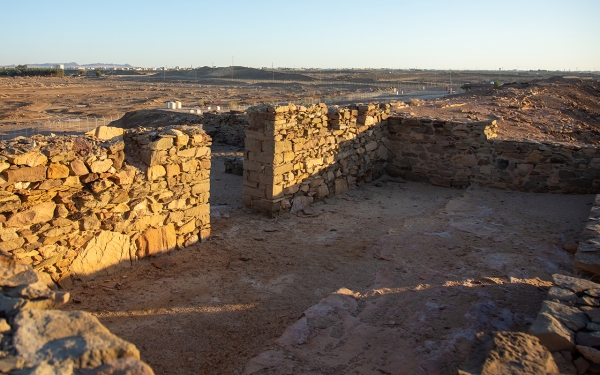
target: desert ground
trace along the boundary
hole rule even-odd
[[[358,187],[344,196],[321,201],[296,214],[288,214],[272,219],[241,206],[242,177],[224,173],[224,158],[243,154],[240,146],[213,143],[211,189],[212,237],[207,241],[158,258],[142,260],[126,271],[76,286],[66,309],[91,311],[113,332],[136,345],[157,374],[453,374],[465,358],[475,333],[487,330],[526,331],[538,312],[554,273],[573,274],[572,253],[595,196],[521,193],[483,188],[449,189],[387,177]],[[198,81],[188,72],[166,76],[105,77],[29,78],[0,79],[0,126],[17,128],[69,117],[120,116],[127,111],[162,108],[167,100],[178,100],[191,107],[203,100],[204,106],[304,100],[361,93],[376,93],[368,99],[389,98],[400,81],[425,83],[432,92],[446,85],[446,74],[415,72],[409,77],[357,72],[304,72],[302,77],[276,77],[277,82],[268,83],[268,76],[248,77],[249,83],[227,81],[227,70],[221,76]],[[440,94],[430,100],[422,100],[417,86],[406,83],[407,95],[397,98],[394,110],[412,116],[498,120],[500,138],[518,140],[528,139],[597,144],[600,140],[600,84],[597,77],[554,78],[534,72],[528,75],[505,75],[505,83],[515,82],[496,89],[450,95]],[[494,76],[453,73],[454,82],[467,82],[471,76],[494,81]],[[306,77],[316,81],[354,81],[362,84],[296,83]],[[233,70],[235,79],[243,79],[241,72]],[[37,127],[38,131],[57,131]]]

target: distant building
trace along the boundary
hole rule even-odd
[[[64,64],[57,64],[52,66],[54,67],[52,68],[56,69],[60,69],[64,70],[65,69]]]

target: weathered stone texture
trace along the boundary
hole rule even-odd
[[[376,179],[382,175],[388,152],[386,132],[390,108],[389,104],[358,105],[340,109],[329,108],[324,104],[307,107],[290,105],[274,107],[266,105],[251,108],[248,112],[249,127],[245,139],[246,152],[243,163],[243,204],[273,215],[290,209],[296,200],[306,197],[321,199],[337,194],[345,194],[349,188]]]
[[[7,141],[0,143],[0,167],[4,182],[0,184],[0,255],[9,256],[21,263],[33,266],[38,272],[46,274],[45,282],[70,286],[74,279],[87,279],[97,274],[104,275],[115,269],[129,265],[141,256],[154,255],[206,239],[210,232],[209,189],[210,149],[211,139],[197,126],[179,125],[148,130],[144,128],[120,129],[101,127],[90,132],[85,136],[46,137],[39,135],[32,136],[36,142]],[[157,154],[148,162],[147,155]],[[178,221],[169,220],[178,216],[182,217]]]

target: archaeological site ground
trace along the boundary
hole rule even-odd
[[[529,72],[455,72],[452,95],[444,73],[423,71],[265,71],[234,67],[150,75],[49,78],[2,78],[0,87],[0,374],[411,374],[583,374],[600,372],[600,195],[600,77]],[[181,102],[182,109],[166,110],[167,101]],[[501,84],[465,85],[485,81]]]

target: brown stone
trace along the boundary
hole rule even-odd
[[[43,164],[35,167],[23,167],[15,169],[8,169],[3,172],[7,182],[10,184],[18,182],[31,182],[42,181],[46,179],[46,168]]]
[[[92,173],[100,173],[108,171],[113,164],[113,160],[109,159],[104,159],[106,160],[99,161],[95,161],[91,163],[90,168]]]
[[[7,226],[12,227],[19,227],[41,223],[49,221],[54,217],[54,213],[56,206],[53,202],[46,202],[32,207],[31,209],[14,214],[7,222]]]
[[[161,165],[153,165],[155,166],[148,167],[147,173],[147,177],[149,181],[153,181],[161,177],[166,176],[166,172],[165,168]]]
[[[30,167],[34,167],[46,164],[48,160],[46,156],[39,152],[33,151],[22,154],[18,155],[14,155],[8,156],[8,160],[12,162],[13,164],[18,165],[25,165]]]
[[[70,272],[77,278],[87,280],[98,275],[104,276],[113,273],[115,269],[129,267],[131,262],[129,249],[130,247],[130,237],[124,234],[108,231],[101,231],[98,235],[92,238],[88,243],[86,247],[73,262],[70,268]]]
[[[64,165],[60,164],[50,164],[47,170],[47,178],[52,179],[59,179],[68,177],[70,172],[68,167]]]
[[[152,142],[147,145],[148,149],[153,150],[166,150],[172,147],[173,145],[173,138],[169,137],[161,137],[156,141]]]
[[[70,163],[70,167],[73,174],[77,176],[87,175],[90,172],[84,162],[80,159],[75,159]]]
[[[476,336],[467,360],[458,371],[458,375],[497,375],[510,374],[514,375],[551,374],[561,374],[550,352],[542,345],[536,337],[520,332],[493,332],[491,333],[480,333]]]
[[[152,256],[167,252],[174,249],[176,246],[176,234],[174,225],[171,223],[163,227],[147,229],[136,239],[137,251],[136,255],[140,258],[147,256]]]

